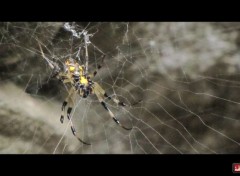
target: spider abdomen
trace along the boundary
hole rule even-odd
[[[80,81],[79,79],[80,83],[81,84],[85,86],[89,85],[88,84],[88,80],[83,76],[80,76]]]

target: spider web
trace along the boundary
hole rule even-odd
[[[239,114],[240,97],[238,92],[240,84],[239,79],[240,59],[239,46],[239,31],[240,23],[186,23],[174,22],[166,23],[154,22],[148,23],[84,22],[69,23],[73,30],[67,30],[62,22],[55,23],[45,22],[40,23],[26,22],[16,23],[0,23],[0,100],[0,153],[60,153],[64,154],[95,153],[161,154],[168,153],[181,154],[196,153],[240,153],[240,142],[239,131],[240,127]],[[121,122],[128,127],[134,127],[131,131],[124,130],[113,121],[93,94],[86,99],[77,96],[72,114],[72,120],[78,133],[83,140],[92,144],[88,146],[81,143],[72,135],[69,122],[67,117],[62,125],[59,121],[62,103],[68,94],[67,89],[62,83],[55,79],[51,79],[52,70],[41,56],[38,41],[42,45],[45,55],[50,59],[60,65],[69,57],[75,58],[81,63],[85,64],[84,49],[84,38],[80,35],[83,31],[90,33],[89,40],[89,72],[94,72],[99,64],[103,65],[94,79],[111,97],[115,97],[131,106],[129,107],[120,107],[110,100],[105,100],[107,105]],[[102,54],[107,54],[103,63],[101,62]]]

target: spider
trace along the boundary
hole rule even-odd
[[[83,98],[87,98],[90,95],[96,95],[96,96],[101,104],[115,122],[125,130],[130,130],[133,128],[128,128],[122,125],[120,121],[114,116],[113,112],[109,109],[104,100],[107,99],[111,100],[118,105],[123,107],[128,105],[114,97],[110,97],[100,85],[96,82],[91,80],[96,76],[97,72],[103,66],[98,65],[96,70],[92,73],[88,73],[88,57],[87,46],[85,46],[85,55],[86,65],[80,65],[75,59],[71,58],[66,59],[64,65],[64,69],[60,68],[57,63],[50,60],[44,54],[40,43],[38,42],[42,57],[46,60],[51,69],[52,69],[53,73],[51,77],[54,77],[61,81],[64,84],[70,84],[69,94],[66,98],[62,104],[60,122],[63,123],[64,119],[65,108],[68,104],[67,114],[67,118],[71,123],[71,130],[74,136],[82,143],[88,145],[92,145],[84,141],[79,137],[71,120],[71,114],[74,103],[74,98],[78,95]],[[102,62],[104,61],[105,55],[104,53],[102,56]]]

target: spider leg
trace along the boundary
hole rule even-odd
[[[67,106],[67,101],[64,101],[62,105],[62,111],[60,119],[60,122],[63,123],[64,119],[64,115],[66,104]]]
[[[61,69],[60,68],[57,64],[57,63],[54,62],[47,58],[44,53],[41,46],[40,42],[38,41],[39,46],[40,50],[41,53],[43,58],[47,61],[48,64],[53,71],[53,73],[52,77],[54,77],[58,75]]]
[[[86,145],[91,145],[91,144],[84,141],[79,137],[77,132],[75,128],[71,119],[70,117],[69,121],[70,119],[71,126],[71,130],[74,136],[82,143]]]
[[[128,106],[127,107],[133,106],[141,102],[143,101],[141,100],[139,100],[135,102],[130,105],[128,105],[123,102],[122,102],[116,98],[115,98],[108,96],[108,95],[105,91],[104,96],[110,100],[112,100],[117,104],[124,107],[124,106]]]
[[[89,78],[91,79],[95,77],[97,74],[99,69],[100,70],[102,67],[102,65],[104,61],[104,59],[106,55],[104,54],[100,57],[102,57],[102,63],[97,65],[97,70],[96,70],[91,74],[89,74]]]
[[[94,71],[93,76],[94,78],[96,76],[97,72],[98,69],[99,71],[102,67],[103,66],[99,64],[97,66],[97,70]],[[104,53],[102,56],[102,65],[103,63],[106,55]]]
[[[72,89],[71,87],[70,93],[66,100],[69,102],[69,106],[67,110],[67,117],[71,124],[71,130],[74,136],[82,143],[86,145],[91,145],[91,144],[84,141],[79,137],[77,132],[73,124],[71,117],[72,108],[74,104],[74,97],[76,96],[76,92],[73,87]]]
[[[116,98],[115,98],[108,96],[108,95],[105,91],[104,96],[105,97],[109,99],[109,100],[113,100],[113,102],[119,105],[125,107],[123,106],[128,106],[123,102],[122,102]]]
[[[62,105],[62,109],[61,107],[62,110],[60,120],[60,121],[62,124],[64,120],[64,116],[65,108],[67,105],[70,99],[74,92],[74,88],[71,88],[69,92],[69,95],[68,96],[64,101]],[[70,111],[68,107],[67,114],[67,116],[68,118],[71,112],[71,108],[70,107]]]
[[[125,106],[130,106],[128,105],[127,105],[123,102],[122,102],[116,98],[111,97],[103,90],[99,84],[95,82],[94,85],[95,85],[95,89],[96,89],[103,95],[105,95],[103,96],[109,99],[109,100],[113,100],[114,104],[115,102],[116,104],[124,107]]]
[[[128,105],[123,102],[122,102],[116,98],[108,96],[108,95],[105,91],[104,96],[105,97],[109,99],[110,100],[114,100],[112,101],[119,105],[124,107],[125,106],[130,107],[136,105],[141,102],[143,101],[141,100],[139,100],[135,102],[130,105]]]
[[[113,113],[107,106],[103,99],[104,99],[103,95],[104,95],[101,91],[102,88],[100,86],[98,87],[99,86],[93,88],[94,92],[96,95],[100,103],[101,103],[105,110],[107,110],[111,118],[120,126],[124,129],[126,130],[130,130],[133,128],[128,128],[121,124],[121,122],[115,117]],[[100,87],[101,89],[98,88]]]
[[[119,120],[115,117],[111,110],[109,109],[104,101],[100,101],[100,102],[104,108],[108,111],[112,119],[120,126],[124,129],[126,130],[130,130],[133,128],[128,128],[121,124]]]
[[[85,67],[86,71],[85,69],[85,74],[88,74],[88,62],[89,58],[88,51],[87,45],[88,47],[87,34],[84,34],[85,46],[85,61],[86,59]]]
[[[71,125],[71,129],[74,136],[82,143],[86,145],[91,145],[91,144],[84,141],[79,137],[78,138],[77,133],[73,125]]]

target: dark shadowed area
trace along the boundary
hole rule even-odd
[[[0,24],[0,153],[41,154],[50,153],[76,154],[80,153],[103,154],[121,153],[134,154],[196,154],[215,153],[219,154],[240,153],[240,97],[239,93],[240,87],[240,23],[180,22],[132,22],[128,23],[104,22],[77,22],[71,24],[77,32],[87,31],[91,34],[89,47],[89,71],[93,73],[101,62],[102,53],[107,54],[104,61],[94,80],[100,84],[111,97],[115,97],[131,106],[121,107],[110,100],[106,100],[107,105],[125,126],[134,128],[130,131],[124,130],[117,125],[98,101],[95,95],[91,95],[86,99],[76,97],[72,120],[81,138],[93,145],[88,146],[81,143],[73,136],[70,127],[70,123],[66,117],[64,123],[60,124],[61,106],[68,93],[68,89],[59,81],[51,77],[52,71],[42,56],[38,43],[42,45],[43,51],[48,58],[60,65],[69,57],[76,59],[80,63],[85,63],[83,39],[77,38],[70,32],[64,29],[64,22],[5,22]]]

